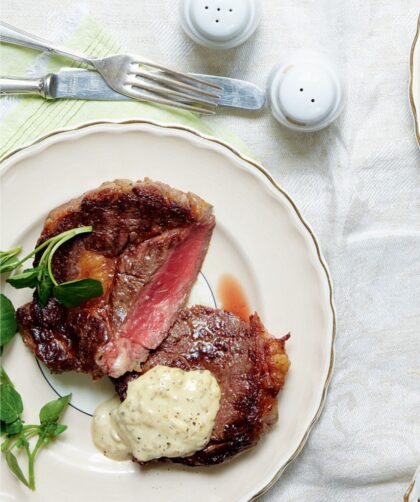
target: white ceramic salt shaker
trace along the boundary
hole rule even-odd
[[[180,12],[181,24],[186,34],[196,42],[208,48],[223,49],[229,49],[238,46],[247,40],[255,31],[259,23],[261,15],[261,0],[180,0]]]
[[[307,132],[317,131],[326,127],[332,123],[342,111],[345,101],[344,86],[336,69],[330,60],[324,55],[310,51],[300,50],[290,51],[283,56],[282,62],[273,69],[268,80],[267,96],[271,110],[276,119],[285,126],[293,130]]]

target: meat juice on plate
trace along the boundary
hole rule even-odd
[[[239,281],[231,274],[223,274],[220,279],[218,287],[218,295],[221,301],[221,307],[223,310],[231,312],[237,315],[238,317],[247,322],[251,313],[249,303],[245,293]]]

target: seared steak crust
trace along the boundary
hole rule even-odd
[[[52,371],[59,372],[70,370],[89,372],[96,378],[106,374],[117,376],[137,367],[148,356],[148,348],[159,344],[187,299],[189,291],[198,273],[207,250],[214,223],[211,206],[194,194],[181,192],[161,183],[147,179],[135,183],[125,180],[104,183],[98,188],[53,210],[47,218],[37,245],[62,232],[77,227],[93,225],[93,232],[75,237],[58,249],[53,260],[53,271],[59,282],[88,277],[101,280],[104,290],[104,296],[87,301],[77,308],[67,309],[52,298],[43,310],[38,307],[36,293],[32,302],[18,309],[17,316],[20,330],[26,344]],[[159,325],[151,326],[152,313],[145,319],[147,332],[152,338],[144,348],[134,329],[124,328],[133,312],[141,312],[143,305],[162,313],[163,320]],[[164,310],[156,293],[159,285],[167,287],[169,299]],[[183,267],[175,280],[173,270],[185,256],[189,261],[190,267]],[[194,245],[195,254],[187,257],[183,251],[191,241]],[[176,292],[171,302],[171,281],[179,281],[173,288]],[[139,305],[139,296],[147,288],[147,292]],[[152,287],[156,276],[159,281],[156,287]],[[35,259],[35,266],[39,259],[39,255]]]
[[[222,394],[220,407],[210,441],[204,449],[187,458],[161,459],[190,465],[205,465],[218,464],[255,445],[264,431],[277,420],[277,395],[283,385],[289,366],[289,361],[285,352],[285,343],[289,335],[279,339],[272,338],[267,332],[256,314],[250,317],[249,323],[244,322],[232,313],[201,306],[196,306],[182,311],[168,336],[155,352],[151,354],[141,370],[145,372],[157,365],[163,365],[180,368],[184,370],[205,369],[211,371],[220,385]],[[125,397],[128,383],[140,375],[134,372],[112,381],[122,401]]]
[[[144,181],[134,182],[127,180],[118,180],[103,183],[99,188],[91,191],[53,210],[47,217],[43,231],[39,239],[38,244],[49,238],[72,228],[91,224],[94,228],[94,233],[83,238],[85,248],[97,252],[105,256],[115,257],[121,254],[129,244],[137,244],[171,229],[196,223],[204,217],[209,216],[210,206],[203,200],[194,194],[181,192],[163,183],[145,179]]]

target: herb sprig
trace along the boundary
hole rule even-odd
[[[63,232],[58,235],[46,240],[21,260],[16,257],[21,251],[20,246],[10,251],[0,251],[0,273],[9,272],[18,269],[21,265],[39,252],[43,250],[37,266],[25,270],[8,278],[7,281],[13,287],[19,289],[28,287],[37,289],[38,300],[41,307],[45,307],[48,301],[51,296],[55,297],[60,303],[67,307],[75,307],[89,299],[95,297],[100,297],[103,293],[103,289],[100,281],[93,279],[79,279],[66,282],[59,284],[54,276],[52,268],[52,262],[54,255],[60,246],[69,240],[80,234],[92,232],[92,226],[85,226],[76,228]]]
[[[16,390],[4,370],[2,368],[1,372],[2,380],[6,382],[0,384],[0,404],[1,434],[6,438],[0,446],[9,468],[21,482],[30,489],[35,490],[35,473],[34,464],[39,451],[51,441],[67,429],[66,425],[59,423],[60,418],[71,398],[71,394],[49,402],[42,407],[39,414],[40,424],[25,424],[21,417],[23,410],[22,398]],[[14,453],[17,450],[23,450],[27,457],[28,476],[24,474]],[[30,439],[37,437],[35,445],[31,447]]]
[[[62,414],[68,405],[71,395],[61,397],[44,405],[39,412],[40,424],[26,424],[22,417],[24,408],[22,398],[4,369],[0,365],[0,434],[4,439],[1,445],[1,451],[10,470],[24,485],[33,490],[35,489],[35,460],[40,450],[67,429],[66,425],[59,423]],[[52,265],[54,255],[61,245],[78,235],[92,232],[91,225],[72,229],[46,240],[22,259],[17,258],[23,249],[19,246],[9,251],[0,251],[0,274],[12,272],[38,253],[42,252],[37,265],[7,278],[7,282],[15,288],[36,288],[40,306],[45,307],[50,297],[54,297],[66,307],[75,307],[91,298],[101,296],[103,291],[101,282],[93,279],[80,279],[59,283],[54,275]],[[16,314],[12,302],[4,295],[0,293],[0,355],[5,345],[15,336],[17,329]],[[19,462],[16,451],[27,458],[27,474],[25,475]]]
[[[26,424],[22,418],[23,408],[22,398],[4,369],[0,366],[0,435],[5,438],[1,445],[1,451],[11,472],[28,488],[35,490],[35,460],[40,450],[67,429],[66,425],[58,423],[71,398],[71,394],[49,402],[42,407],[39,413],[40,424]],[[8,298],[0,293],[0,350],[16,335],[16,320],[14,307]],[[27,457],[27,475],[25,475],[14,452],[20,451]]]

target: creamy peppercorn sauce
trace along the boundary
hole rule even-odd
[[[186,457],[205,447],[209,441],[220,405],[221,392],[217,381],[210,371],[204,370],[186,371],[159,365],[128,384],[126,399],[122,403],[115,397],[98,406],[93,415],[92,434],[95,445],[104,455],[115,460],[126,460],[132,457],[144,462],[163,457]]]

